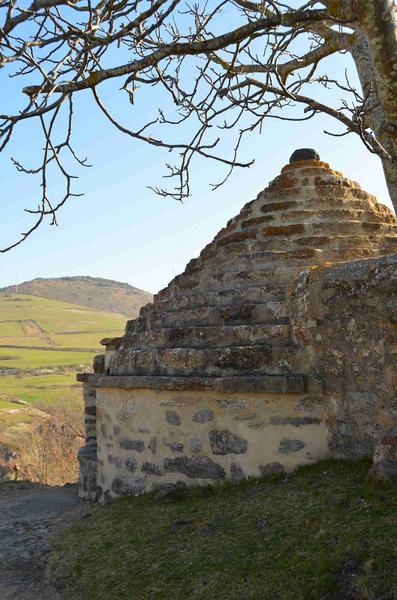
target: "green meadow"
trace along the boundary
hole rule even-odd
[[[25,402],[33,406],[41,406],[56,402],[67,402],[80,393],[80,387],[76,382],[76,372],[90,368],[94,355],[102,351],[100,340],[105,337],[112,337],[122,335],[126,320],[126,316],[102,311],[96,311],[86,307],[36,296],[22,294],[0,295],[0,421],[15,421],[14,415],[8,410],[17,408],[20,401]],[[11,374],[10,369],[18,371]],[[47,369],[50,373],[42,373]]]

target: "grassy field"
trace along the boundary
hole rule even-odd
[[[28,295],[8,295],[0,294],[0,426],[7,422],[14,422],[18,418],[8,410],[16,408],[15,400],[21,400],[33,406],[59,402],[67,402],[79,392],[76,387],[75,375],[77,371],[90,368],[94,354],[103,351],[100,341],[103,337],[122,335],[127,317],[117,314],[97,311],[74,304]],[[1,369],[19,369],[19,375],[1,375]],[[52,369],[65,371],[52,374],[39,374],[41,369]],[[23,373],[27,368],[33,373]]]
[[[111,599],[200,600],[221,598],[227,600],[395,600],[397,596],[397,489],[365,481],[370,462],[365,460],[355,463],[331,461],[300,469],[286,480],[254,480],[237,485],[228,484],[212,490],[190,490],[186,499],[175,502],[159,502],[149,495],[118,500],[106,506],[93,509],[90,518],[82,519],[66,530],[55,540],[50,572],[61,587],[64,599],[99,600]]]

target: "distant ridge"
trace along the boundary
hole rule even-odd
[[[37,278],[17,285],[17,291],[21,294],[28,294],[85,306],[97,310],[101,310],[125,315],[134,319],[142,306],[152,301],[152,294],[126,283],[106,279],[87,276],[76,276],[74,277],[48,278]],[[0,293],[14,294],[16,290],[16,285],[0,288]]]

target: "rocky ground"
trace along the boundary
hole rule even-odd
[[[0,485],[0,600],[56,600],[58,596],[56,591],[46,579],[45,575],[47,562],[46,558],[50,548],[49,542],[50,534],[74,519],[87,513],[88,507],[78,502],[76,486],[52,487],[25,482],[7,482]]]

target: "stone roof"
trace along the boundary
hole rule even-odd
[[[127,323],[124,337],[114,346],[107,374],[97,379],[97,384],[121,387],[156,387],[178,389],[206,389],[267,391],[282,392],[303,391],[305,387],[304,375],[307,358],[304,350],[297,347],[291,338],[287,305],[288,289],[300,271],[310,266],[387,254],[397,250],[397,221],[391,210],[377,202],[376,198],[320,160],[314,151],[294,152],[291,161],[257,198],[245,205],[242,209],[201,253],[199,257],[190,261],[182,274],[174,278],[167,287],[155,296],[153,303],[142,308],[138,318]]]

